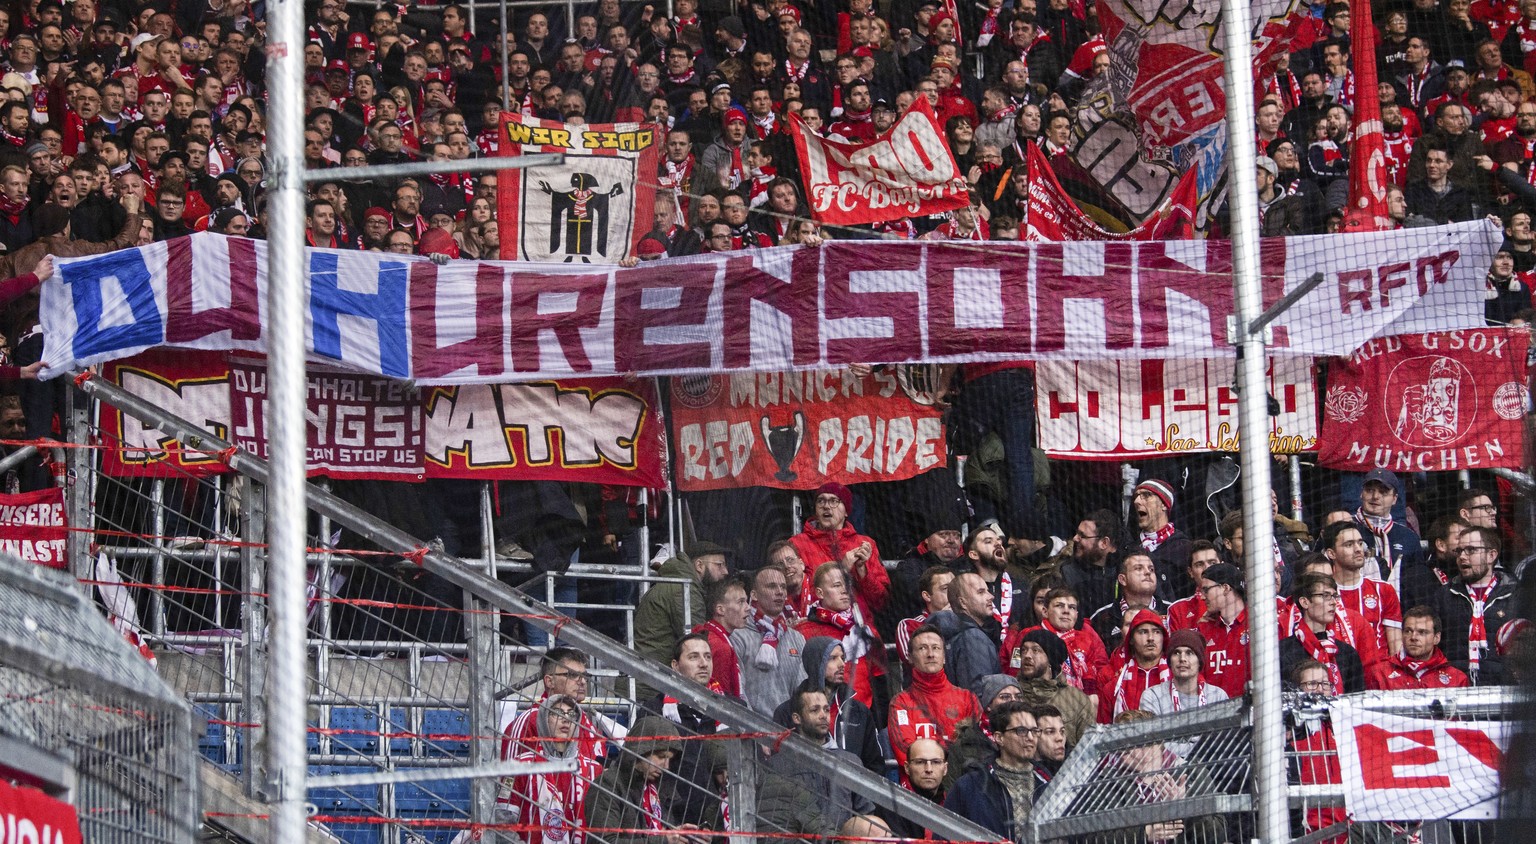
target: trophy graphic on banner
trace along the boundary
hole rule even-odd
[[[791,425],[771,426],[767,416],[760,417],[760,428],[770,454],[779,468],[773,477],[782,482],[790,482],[796,480],[797,474],[789,469],[797,455],[803,442],[805,419],[803,412],[796,411]]]

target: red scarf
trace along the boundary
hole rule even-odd
[[[1310,657],[1322,664],[1326,669],[1335,695],[1344,694],[1342,675],[1337,663],[1338,645],[1332,638],[1320,639],[1303,620],[1296,628],[1294,636],[1301,644]]]
[[[659,798],[659,791],[656,783],[646,783],[642,799],[642,806],[645,817],[646,828],[650,830],[664,830],[662,809]]]
[[[807,618],[834,627],[845,635],[853,630],[854,624],[852,608],[841,612],[835,612],[821,606],[819,600],[808,607]]]
[[[1149,552],[1155,551],[1159,546],[1170,539],[1176,530],[1174,524],[1169,522],[1155,532],[1149,533],[1143,532],[1139,535],[1141,543],[1145,550]]]
[[[734,147],[731,151],[731,162],[726,187],[733,190],[741,185],[745,177],[745,170],[742,152],[743,146]]]
[[[1197,679],[1197,707],[1204,707],[1207,703],[1207,684],[1202,677]],[[1182,694],[1170,684],[1170,695],[1173,711],[1178,712],[1182,707],[1181,700]]]
[[[1136,671],[1142,670],[1134,659],[1129,659],[1121,670],[1115,686],[1113,715],[1117,716],[1131,708],[1127,696],[1126,686],[1134,677]],[[1151,677],[1142,692],[1162,683],[1167,679],[1169,668],[1166,658],[1162,658],[1155,667],[1151,669]]]

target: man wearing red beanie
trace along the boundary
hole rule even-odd
[[[803,531],[790,540],[809,572],[825,562],[837,562],[844,571],[846,579],[854,594],[854,610],[873,631],[874,614],[884,608],[890,580],[872,539],[857,532],[847,521],[852,502],[851,491],[842,484],[830,482],[817,489],[811,518],[805,522]],[[871,648],[873,676],[883,676],[884,668],[879,659],[884,647]],[[814,601],[812,578],[807,577],[801,589],[806,606]],[[874,705],[872,694],[868,689],[858,689],[861,701],[868,705]]]

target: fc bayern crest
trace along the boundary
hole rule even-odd
[[[1441,684],[1448,685],[1450,681],[1450,677],[1448,673],[1444,671],[1440,671],[1437,676]]]
[[[1365,595],[1363,602],[1365,607],[1373,610],[1377,608],[1378,604],[1378,598],[1374,595]]]

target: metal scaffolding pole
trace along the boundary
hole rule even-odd
[[[269,384],[267,419],[270,442],[268,583],[271,630],[267,699],[267,739],[271,774],[275,788],[270,827],[273,844],[302,841],[305,835],[306,718],[305,609],[306,446],[305,411],[304,159],[303,155],[305,26],[303,0],[276,0],[268,6],[267,85],[269,96],[269,155],[273,181],[268,196],[268,240],[267,341]]]
[[[1276,580],[1272,551],[1274,526],[1270,501],[1271,487],[1266,346],[1267,326],[1258,323],[1264,309],[1261,290],[1255,142],[1252,22],[1249,4],[1240,0],[1222,0],[1228,140],[1228,183],[1236,318],[1230,332],[1238,356],[1244,548],[1252,670],[1253,768],[1255,775],[1256,841],[1288,841],[1289,827],[1278,638],[1272,632],[1277,629]]]

